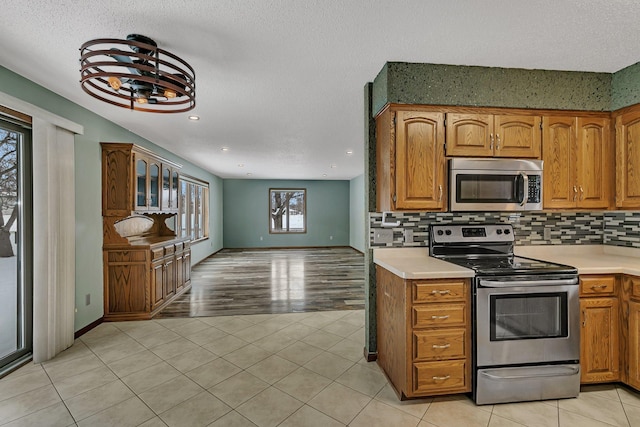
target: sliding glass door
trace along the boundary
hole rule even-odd
[[[32,347],[32,240],[31,211],[32,202],[31,163],[31,131],[29,126],[18,121],[0,119],[0,303],[0,377],[14,367],[31,357]]]

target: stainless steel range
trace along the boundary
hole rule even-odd
[[[580,385],[580,353],[578,279],[577,270],[572,267],[514,256],[514,234],[511,224],[470,225],[466,224],[431,225],[430,234],[430,255],[474,270],[472,307],[474,323],[473,340],[473,396],[476,404],[484,404],[577,397]]]

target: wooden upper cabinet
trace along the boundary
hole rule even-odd
[[[613,166],[609,160],[613,147],[610,142],[610,118],[599,118],[577,117],[577,124],[578,135],[577,160],[578,206],[582,208],[608,208],[610,204],[610,193],[611,179],[613,175]]]
[[[543,119],[542,158],[544,162],[544,179],[543,202],[544,208],[609,208],[611,195],[611,179],[613,175],[610,152],[610,120],[605,117],[545,116]]]
[[[446,152],[447,156],[486,157],[540,158],[541,144],[540,116],[515,115],[468,114],[448,113],[447,118],[447,147]]]
[[[523,116],[497,115],[494,118],[495,144],[495,157],[511,157],[540,158],[541,152],[541,116]]]
[[[101,143],[102,149],[102,178],[103,186],[102,199],[103,217],[127,217],[133,212],[153,212],[178,213],[178,172],[180,165],[160,157],[143,148],[133,144],[121,143]],[[168,179],[165,184],[165,171]]]
[[[444,141],[444,113],[421,111],[388,110],[377,117],[377,198],[379,211],[396,210],[445,210],[446,204]]]
[[[625,208],[636,208],[640,207],[640,109],[634,109],[616,117],[616,207]]]
[[[102,153],[102,216],[118,216],[125,217],[130,215],[132,210],[132,200],[128,195],[134,194],[133,185],[133,180],[131,174],[131,146],[128,144],[103,144]]]
[[[543,204],[545,208],[559,208],[574,207],[577,199],[577,188],[575,184],[576,169],[575,164],[576,152],[576,122],[575,117],[543,117],[543,160],[544,164],[543,175],[544,188],[543,193]]]
[[[488,114],[468,114],[448,113],[446,135],[447,143],[446,156],[490,157],[493,156],[493,139],[494,127],[493,116]]]

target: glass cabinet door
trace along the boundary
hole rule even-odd
[[[178,198],[179,185],[178,178],[178,174],[177,170],[172,172],[171,187],[171,201],[170,208],[177,210],[179,205]]]
[[[171,171],[169,167],[163,166],[162,169],[162,196],[161,194],[162,199],[161,204],[163,210],[170,209],[172,206],[171,175]]]
[[[159,191],[160,181],[159,183],[160,175],[160,169],[159,164],[151,163],[149,169],[149,200],[148,209],[159,209],[160,205],[159,202],[160,198]]]
[[[147,171],[148,165],[147,161],[143,159],[136,160],[136,192],[135,207],[136,209],[143,208],[147,208]]]

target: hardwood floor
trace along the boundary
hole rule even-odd
[[[307,248],[301,249],[225,249],[204,260],[192,269],[192,289],[173,302],[158,314],[155,318],[259,314],[360,309],[364,309],[364,256],[352,248]]]

